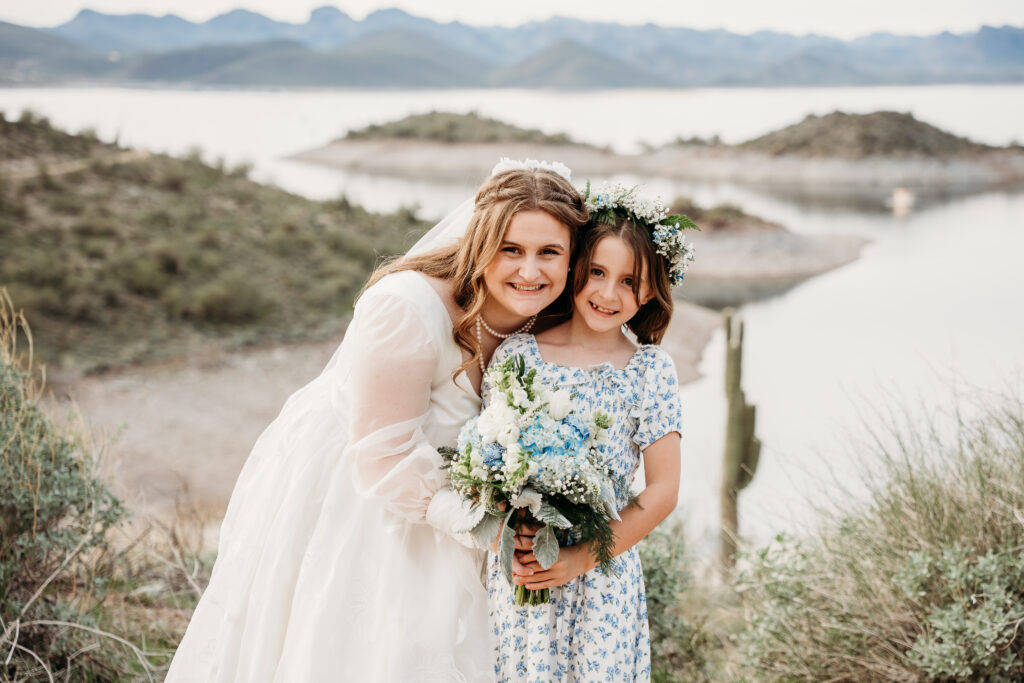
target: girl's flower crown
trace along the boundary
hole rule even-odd
[[[683,231],[688,229],[701,230],[692,220],[681,214],[671,214],[659,198],[648,200],[638,196],[636,187],[628,187],[615,183],[604,183],[594,193],[588,180],[583,196],[592,221],[596,223],[615,224],[618,218],[626,218],[636,226],[644,226],[657,248],[657,252],[665,257],[671,285],[682,284],[689,263],[694,260],[694,249],[692,244],[685,241]]]

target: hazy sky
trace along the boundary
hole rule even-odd
[[[650,22],[668,26],[684,26],[701,29],[722,28],[742,34],[765,29],[797,34],[814,33],[849,38],[877,31],[907,34],[930,34],[948,30],[954,32],[973,31],[983,24],[1024,26],[1024,0],[783,0],[615,0],[506,0],[501,2],[474,0],[349,0],[334,3],[329,0],[93,0],[86,2],[79,0],[0,0],[0,20],[31,26],[53,26],[69,20],[84,7],[107,13],[175,14],[193,21],[202,21],[240,6],[282,21],[304,22],[313,8],[331,3],[358,20],[376,9],[398,7],[417,15],[444,21],[456,20],[471,24],[511,26],[556,15],[633,24]]]

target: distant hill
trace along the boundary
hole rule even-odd
[[[93,52],[65,39],[28,28],[0,21],[0,83],[15,84],[46,82],[57,80],[106,77],[116,66],[105,56]]]
[[[126,67],[122,73],[128,80],[162,82],[203,81],[218,71],[260,56],[285,54],[297,52],[303,54],[309,53],[307,49],[296,43],[285,41],[239,45],[213,45],[141,56],[130,67]]]
[[[176,16],[110,15],[84,9],[70,22],[41,31],[87,52],[95,65],[113,53],[123,61],[122,68],[82,69],[77,64],[41,57],[39,70],[20,73],[23,82],[73,82],[85,77],[119,82],[148,72],[189,75],[184,80],[203,79],[202,60],[227,59],[229,46],[248,46],[250,65],[211,63],[206,82],[220,84],[329,85],[455,87],[504,86],[531,87],[589,87],[798,86],[996,82],[1024,82],[1024,27],[984,27],[972,33],[911,36],[876,34],[849,41],[815,35],[795,36],[763,30],[749,35],[652,25],[622,25],[558,17],[514,27],[477,27],[456,22],[440,23],[396,9],[378,10],[358,22],[334,7],[320,7],[303,23],[278,22],[248,10],[235,10],[198,24]],[[140,65],[166,53],[155,67]]]
[[[801,122],[743,143],[740,148],[775,155],[795,155],[817,157],[838,157],[855,159],[873,156],[895,157],[918,156],[943,158],[977,154],[997,149],[947,132],[915,118],[912,114],[884,111],[867,114],[850,114],[838,111],[824,116],[809,115]]]
[[[488,117],[482,117],[474,112],[467,114],[434,111],[424,114],[412,115],[397,121],[371,125],[365,128],[348,132],[344,139],[351,140],[416,140],[449,143],[527,143],[543,145],[558,145],[577,144],[566,133],[546,134],[536,129],[526,129]]]
[[[318,52],[293,44],[286,50],[268,48],[224,67],[212,71],[200,80],[209,84],[336,86],[367,87],[379,86],[402,87],[446,87],[482,85],[486,66],[466,54],[454,50],[423,35],[398,31],[373,35],[331,52]]]
[[[563,39],[537,54],[519,63],[497,69],[490,74],[490,82],[496,86],[509,87],[559,87],[563,88],[614,87],[655,87],[664,85],[664,81],[655,75],[613,59],[571,40]]]

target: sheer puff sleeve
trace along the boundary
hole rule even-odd
[[[424,522],[431,496],[445,483],[441,457],[423,432],[423,426],[429,415],[431,396],[440,358],[438,332],[412,301],[393,294],[368,291],[358,303],[353,323],[346,335],[351,341],[348,379],[344,383],[350,441],[349,450],[354,488],[362,497],[375,500],[389,512],[413,522]]]

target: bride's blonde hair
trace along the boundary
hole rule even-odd
[[[399,257],[379,267],[370,278],[367,288],[388,274],[412,269],[451,282],[455,302],[462,311],[452,326],[455,343],[471,355],[457,370],[456,375],[477,363],[480,355],[473,332],[475,320],[487,299],[488,294],[483,279],[484,272],[496,256],[512,218],[521,211],[542,210],[569,228],[572,251],[577,243],[579,229],[588,221],[588,211],[578,191],[560,174],[544,169],[516,169],[502,172],[488,178],[478,191],[475,200],[475,207],[464,237],[454,244],[414,256]]]

